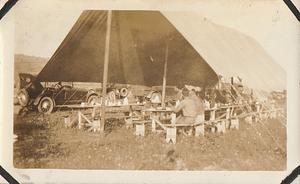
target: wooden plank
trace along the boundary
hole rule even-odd
[[[153,119],[155,122],[157,124],[162,128],[165,130],[167,129],[159,120],[155,119]]]
[[[140,124],[151,123],[153,121],[149,120],[143,120],[141,121],[137,120],[139,121],[134,121],[131,123],[136,124]]]
[[[81,115],[88,123],[92,124],[92,120],[91,122],[85,115],[81,113]]]

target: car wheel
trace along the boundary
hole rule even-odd
[[[88,105],[95,105],[97,101],[98,96],[96,95],[93,95],[89,96],[87,101]]]
[[[125,98],[128,94],[128,89],[126,88],[122,88],[120,91],[120,95]]]
[[[161,94],[157,92],[153,92],[151,95],[150,101],[152,102],[150,103],[161,103]]]
[[[17,96],[19,104],[24,107],[27,106],[27,105],[29,101],[29,97],[28,92],[24,89],[20,90],[20,91]]]
[[[54,100],[53,102],[52,98],[48,97],[43,97],[40,101],[38,105],[38,111],[45,114],[49,114],[53,111],[54,107]]]

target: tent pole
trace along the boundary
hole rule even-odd
[[[108,71],[109,55],[110,36],[111,32],[111,27],[112,11],[110,10],[108,11],[107,20],[107,25],[105,42],[105,46],[104,61],[103,81],[102,84],[102,99],[101,116],[100,128],[100,132],[104,132],[105,118],[105,106],[107,86]]]
[[[164,67],[163,82],[162,97],[162,108],[165,109],[165,99],[166,93],[165,95],[166,91],[166,83],[167,67],[168,53],[169,47],[168,49],[169,45],[168,42],[166,46],[165,60]]]

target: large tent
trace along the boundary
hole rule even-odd
[[[269,92],[275,90],[282,90],[286,89],[286,73],[282,67],[272,58],[256,40],[242,33],[230,28],[215,24],[200,14],[193,12],[163,12],[164,15],[178,30],[201,55],[209,64],[213,68],[215,72],[225,77],[238,76],[243,79],[243,84],[255,90],[261,91],[261,90]]]
[[[126,84],[137,84],[149,86],[162,85],[165,60],[168,60],[167,80],[167,84],[181,86],[188,84],[198,86],[210,86],[215,84],[218,80],[217,74],[201,56],[177,30],[159,11],[112,11],[112,20],[108,72],[108,82]],[[107,11],[91,10],[83,12],[71,30],[49,61],[38,75],[38,80],[51,82],[58,81],[91,82],[102,82],[105,44]]]
[[[140,84],[150,86],[162,84],[164,63],[167,54],[168,65],[167,76],[167,84],[181,86],[185,84],[203,87],[216,84],[218,80],[218,74],[229,77],[238,75],[248,87],[263,90],[285,89],[285,71],[277,64],[271,58],[255,40],[239,32],[212,23],[192,13],[165,12],[161,13],[157,11],[112,11],[112,23],[110,43],[108,82],[127,84]],[[51,82],[58,81],[91,82],[102,82],[106,28],[107,11],[95,10],[88,10],[83,12],[71,30],[44,68],[38,75],[38,80]]]

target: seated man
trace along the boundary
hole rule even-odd
[[[176,122],[176,124],[181,124],[192,125],[196,122],[199,122],[204,120],[204,108],[203,101],[197,96],[196,95],[194,91],[189,92],[189,90],[185,88],[182,91],[183,98],[184,98],[180,103],[174,110],[176,113],[180,111],[182,111],[183,116],[179,117]]]

